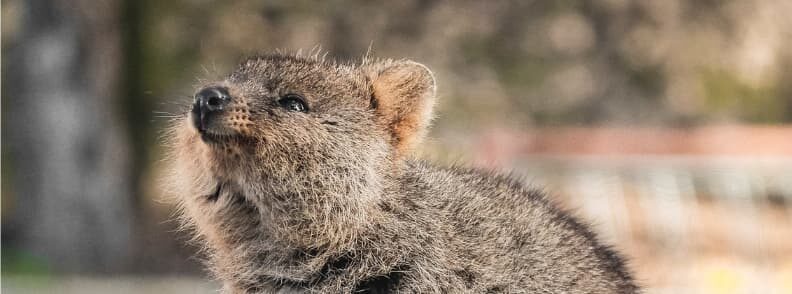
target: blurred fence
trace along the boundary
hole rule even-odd
[[[774,127],[712,127],[699,129],[584,128],[543,129],[522,133],[492,131],[472,145],[479,163],[512,170],[530,184],[543,188],[558,198],[562,204],[593,223],[600,236],[627,254],[640,281],[651,289],[650,293],[792,293],[792,128]]]

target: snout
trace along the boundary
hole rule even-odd
[[[224,110],[228,105],[231,99],[227,89],[222,87],[207,87],[198,91],[194,98],[194,102],[192,110],[193,123],[196,128],[202,133],[206,132],[214,119],[224,112]]]

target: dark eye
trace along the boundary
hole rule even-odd
[[[289,94],[282,97],[278,102],[280,106],[289,111],[302,112],[307,112],[308,108],[304,100],[304,98],[299,95],[295,94]]]

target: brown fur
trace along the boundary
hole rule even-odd
[[[409,61],[372,61],[359,65],[343,65],[321,60],[276,54],[250,58],[224,80],[212,85],[226,87],[232,99],[222,116],[212,122],[203,138],[187,117],[177,122],[169,132],[171,177],[166,181],[181,205],[185,223],[194,229],[209,255],[209,267],[229,293],[629,293],[638,292],[619,256],[599,242],[585,226],[550,203],[543,194],[511,179],[489,172],[455,167],[441,168],[410,158],[410,150],[420,142],[428,127],[435,98],[435,79],[425,66]],[[304,97],[310,109],[306,112],[290,112],[277,104],[281,96],[297,93]]]

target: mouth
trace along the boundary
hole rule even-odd
[[[216,133],[205,130],[198,130],[201,140],[205,143],[211,145],[219,145],[232,143],[240,145],[251,145],[255,144],[258,140],[252,137],[247,136],[237,133]]]
[[[202,141],[208,144],[221,143],[235,141],[241,136],[235,132],[232,132],[224,127],[216,121],[209,120],[218,118],[210,118],[202,114],[193,112],[190,118],[193,127],[200,135]]]
[[[231,141],[233,141],[239,136],[227,134],[218,134],[209,132],[205,130],[199,130],[199,132],[201,136],[202,141],[206,143],[219,143]]]

